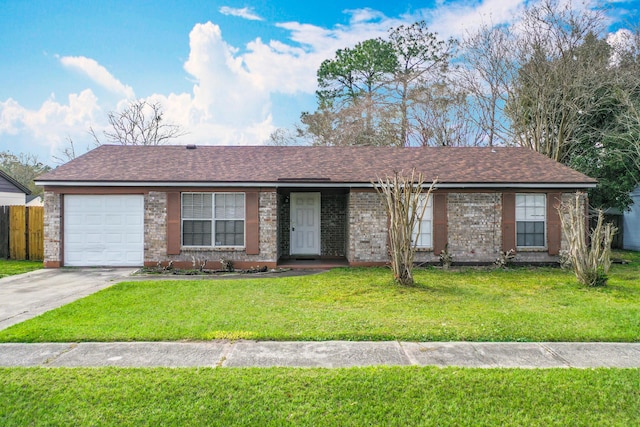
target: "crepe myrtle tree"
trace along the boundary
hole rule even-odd
[[[432,182],[425,193],[424,191],[425,183],[422,173],[416,173],[415,169],[406,175],[401,172],[396,172],[391,176],[380,178],[374,185],[384,204],[389,220],[388,234],[389,238],[389,249],[391,260],[391,265],[395,282],[401,285],[410,286],[414,285],[413,270],[414,258],[417,245],[417,238],[420,234],[422,221],[427,205],[424,201],[429,198],[435,186],[437,179]]]
[[[597,222],[595,228],[588,230],[588,220],[586,210],[587,197],[585,193],[578,192],[571,200],[563,201],[558,207],[563,232],[568,242],[568,250],[562,254],[565,264],[569,264],[573,270],[577,280],[580,284],[590,287],[605,285],[611,264],[611,244],[617,229],[610,223],[604,223],[604,215],[602,210],[598,210]]]

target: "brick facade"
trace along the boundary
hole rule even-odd
[[[163,192],[150,191],[144,198],[144,261],[159,261],[165,259],[167,252],[167,193]]]
[[[349,194],[348,207],[348,250],[347,257],[349,262],[353,264],[364,263],[377,263],[389,261],[387,245],[387,215],[382,200],[376,192],[365,192],[353,191]]]
[[[62,247],[62,240],[61,195],[46,190],[44,193],[44,267],[61,267],[62,255],[61,251]]]
[[[502,218],[502,199],[500,193],[448,193],[447,198],[448,250],[452,255],[454,261],[473,262],[491,262],[497,259],[501,250],[502,232],[501,228]]]
[[[321,255],[328,256],[342,257],[346,256],[346,242],[347,196],[344,194],[323,194],[321,200]]]
[[[221,258],[250,265],[274,265],[280,257],[289,255],[289,209],[288,194],[279,194],[274,190],[259,191],[258,200],[259,222],[259,255],[247,255],[244,249],[182,249],[178,255],[167,255],[167,192],[149,190],[144,197],[144,260],[147,265],[173,260],[185,263],[208,261],[208,268],[217,268]],[[323,192],[321,200],[321,254],[328,256],[345,256],[352,265],[364,264],[385,263],[389,261],[387,239],[387,218],[383,203],[378,194],[372,191],[354,190],[347,194],[328,191]],[[502,194],[498,192],[452,192],[446,194],[447,239],[449,251],[455,262],[486,263],[495,261],[501,251],[502,233]],[[61,215],[64,196],[46,190],[44,195],[45,215],[44,234],[45,266],[55,267],[63,265],[62,242],[62,220]],[[545,249],[520,250],[517,255],[518,262],[556,262],[558,257],[550,256]],[[415,262],[438,262],[438,257],[430,250],[416,252]],[[567,240],[562,236],[560,245],[563,250],[567,247]],[[563,193],[563,201],[573,197],[573,193]]]
[[[259,255],[247,255],[243,248],[235,249],[213,248],[182,248],[179,255],[165,255],[159,259],[150,259],[145,252],[145,263],[152,264],[158,261],[171,261],[183,263],[196,262],[206,262],[207,268],[220,268],[220,262],[222,258],[233,261],[237,266],[239,262],[247,266],[269,265],[273,266],[277,261],[277,238],[278,220],[277,195],[275,191],[259,192]],[[166,231],[166,219],[164,224],[158,225],[157,229],[164,228]]]
[[[278,211],[279,217],[278,238],[278,258],[290,255],[290,200],[288,194],[278,194]]]

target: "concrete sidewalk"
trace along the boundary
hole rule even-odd
[[[103,366],[136,367],[317,367],[329,368],[382,365],[393,366],[450,366],[492,368],[571,368],[617,367],[622,368],[640,367],[640,343],[482,343],[460,342],[353,342],[339,341],[319,342],[227,341],[210,341],[206,342],[155,342],[0,344],[0,366],[7,367],[23,366],[68,367],[98,367]]]

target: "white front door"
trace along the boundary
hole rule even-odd
[[[320,217],[321,193],[290,193],[290,225],[291,229],[290,250],[290,254],[301,255],[320,255]]]

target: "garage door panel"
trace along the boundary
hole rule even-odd
[[[85,225],[90,226],[98,226],[102,224],[103,218],[101,215],[97,214],[86,214],[88,215],[84,215],[84,218],[80,217],[80,221],[83,221]]]
[[[98,247],[102,246],[103,240],[103,235],[100,233],[86,233],[84,236],[86,238],[82,239],[83,236],[79,236],[80,238],[79,244],[80,243],[85,243],[85,246],[88,250],[89,246],[89,245],[94,246],[98,245]]]
[[[123,243],[123,237],[121,234],[117,234],[109,233],[111,234],[106,234],[105,239],[106,239],[106,243],[110,244],[111,243]]]
[[[122,214],[117,214],[113,213],[115,214],[107,214],[104,216],[104,220],[106,225],[117,226],[123,225],[123,221]]]
[[[144,200],[142,195],[65,195],[64,224],[64,246],[65,250],[64,261],[65,265],[74,266],[139,266],[143,265],[144,243]]]

